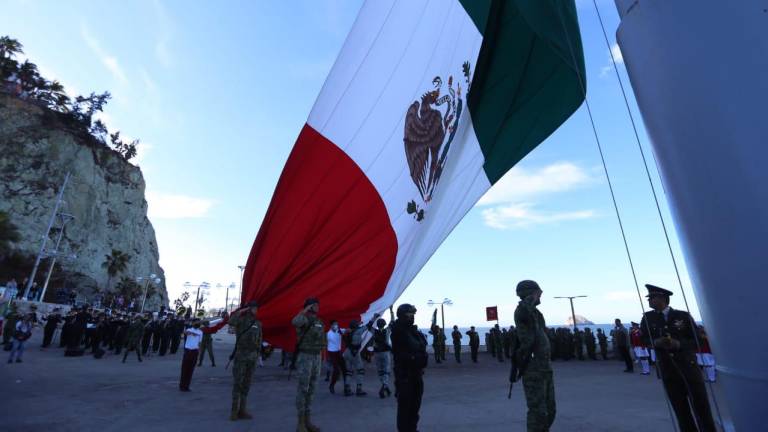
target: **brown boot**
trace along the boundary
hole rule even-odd
[[[311,422],[311,417],[309,412],[307,412],[305,416],[305,425],[306,429],[310,432],[321,432],[321,429],[315,425]]]
[[[239,418],[238,414],[240,406],[240,404],[239,397],[233,396],[230,418],[231,421],[235,421]]]
[[[241,396],[240,399],[239,403],[238,418],[241,419],[251,419],[254,417],[248,413],[246,409],[247,401],[247,397],[245,396]]]
[[[296,432],[309,432],[309,431],[306,426],[306,418],[304,414],[299,414],[298,417],[298,423],[297,427]]]

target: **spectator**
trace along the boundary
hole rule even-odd
[[[33,325],[32,314],[26,314],[22,320],[16,323],[15,330],[13,336],[11,352],[7,363],[12,363],[15,357],[17,363],[21,363],[25,344],[32,334]]]

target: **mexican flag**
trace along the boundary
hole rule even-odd
[[[309,296],[320,299],[320,315],[327,322],[333,318],[343,323],[383,311],[393,304],[456,225],[494,183],[555,130],[577,109],[584,99],[584,65],[574,0],[400,0],[368,0],[362,7],[286,163],[246,265],[242,301],[258,300],[266,338],[279,346],[289,347],[296,334],[289,322]]]

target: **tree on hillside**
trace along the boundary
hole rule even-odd
[[[130,256],[121,251],[113,248],[110,254],[105,255],[105,260],[102,264],[102,268],[107,270],[108,276],[107,291],[110,287],[112,278],[126,269],[127,265],[130,260]]]
[[[125,300],[127,304],[132,300],[138,297],[142,292],[142,287],[134,280],[130,278],[126,277],[122,277],[120,281],[116,284],[116,290]]]
[[[2,36],[0,39],[0,58],[11,58],[18,54],[23,54],[23,45],[19,41],[8,36]]]
[[[9,216],[6,212],[0,211],[0,258],[6,256],[10,253],[12,244],[20,240],[21,237],[16,226],[11,221]]]
[[[182,293],[180,297],[175,300],[174,301],[174,306],[176,311],[177,311],[182,307],[184,306],[184,302],[185,302],[189,299],[190,295],[190,293],[186,291]]]

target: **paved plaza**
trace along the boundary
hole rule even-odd
[[[66,358],[58,347],[40,351],[40,330],[29,343],[22,364],[0,363],[0,401],[3,431],[250,431],[288,432],[295,430],[295,410],[296,378],[288,379],[287,372],[277,366],[281,355],[275,354],[256,372],[248,404],[254,420],[232,422],[228,420],[231,390],[231,369],[225,371],[226,359],[233,345],[233,336],[221,332],[215,336],[217,367],[206,365],[195,370],[190,393],[182,393],[177,390],[182,353],[161,357],[153,356],[140,363],[131,355],[125,365],[121,363],[122,356],[107,355],[98,361],[92,357]],[[554,362],[558,412],[553,431],[673,431],[661,384],[656,378],[622,373],[623,362],[605,361]],[[501,364],[483,352],[477,365],[467,361],[459,366],[449,357],[448,362],[440,365],[430,364],[425,376],[425,391],[420,428],[421,432],[482,431],[525,431],[525,403],[521,386],[515,385],[511,400],[507,399],[509,363]],[[321,376],[314,404],[313,419],[326,432],[349,431],[395,432],[395,398],[380,400],[377,395],[378,385],[374,365],[368,364],[365,379],[366,397],[344,397],[338,384],[336,395],[331,395]]]

